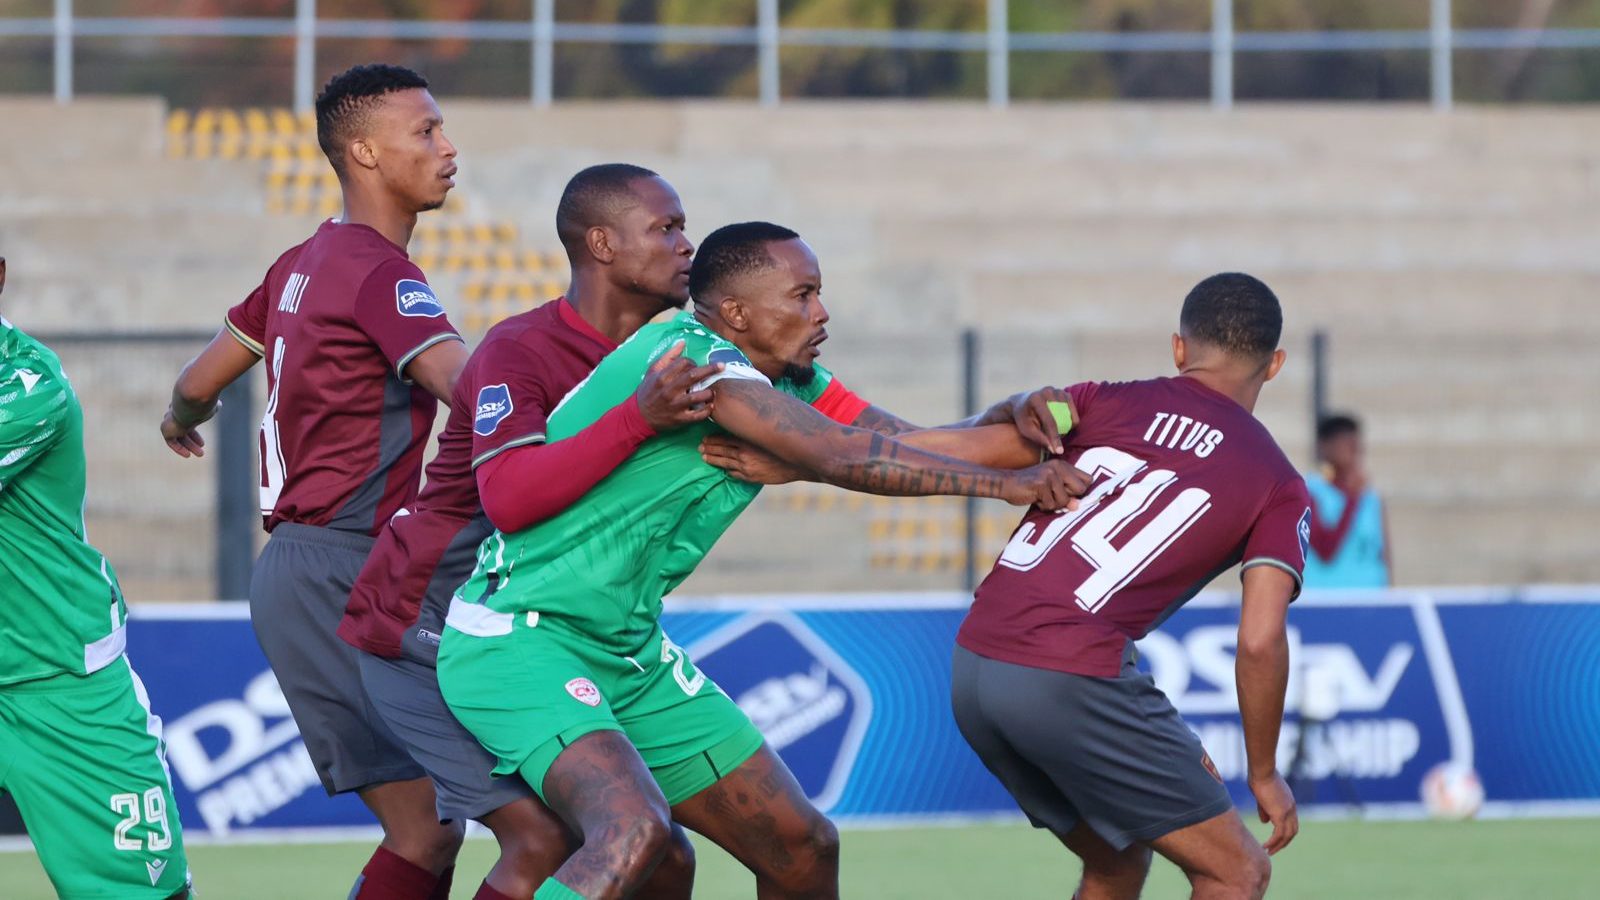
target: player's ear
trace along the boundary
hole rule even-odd
[[[3,293],[6,277],[6,261],[4,257],[0,255],[0,293]]]
[[[1270,381],[1278,374],[1286,361],[1287,356],[1285,351],[1280,348],[1274,352],[1266,368],[1264,381]]]
[[[717,307],[720,318],[731,327],[736,330],[742,332],[747,330],[750,322],[748,312],[743,304],[738,298],[731,296],[724,296],[719,302]]]
[[[1185,342],[1180,334],[1174,333],[1171,338],[1174,363],[1176,368],[1181,372],[1185,366],[1187,353]]]
[[[350,142],[346,151],[347,163],[352,162],[363,168],[370,169],[377,168],[377,153],[375,145],[371,142],[364,138],[356,138]]]
[[[616,253],[609,231],[603,226],[593,226],[585,232],[585,241],[590,255],[602,263],[609,264],[615,259]]]

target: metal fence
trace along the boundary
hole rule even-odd
[[[0,18],[0,37],[52,38],[53,91],[58,102],[69,102],[75,94],[74,49],[78,38],[292,38],[294,47],[293,95],[296,108],[308,109],[314,97],[318,40],[361,39],[451,40],[526,45],[530,51],[529,94],[535,106],[549,105],[556,95],[554,55],[558,45],[709,45],[752,48],[755,52],[759,103],[776,106],[782,98],[780,56],[786,48],[861,48],[908,51],[951,51],[985,54],[988,104],[1003,108],[1012,98],[1010,71],[1014,53],[1144,53],[1209,57],[1210,101],[1217,110],[1231,108],[1235,99],[1235,60],[1240,54],[1426,52],[1429,60],[1428,85],[1433,106],[1444,111],[1454,105],[1454,58],[1456,51],[1519,51],[1600,48],[1600,29],[1459,29],[1453,26],[1451,0],[1416,0],[1429,3],[1429,28],[1400,30],[1236,31],[1235,0],[1211,0],[1211,27],[1207,31],[1013,32],[1008,23],[1009,0],[987,0],[987,30],[960,31],[785,27],[778,0],[753,0],[754,26],[712,26],[558,21],[555,0],[533,0],[531,19],[521,21],[401,21],[318,17],[317,0],[297,0],[293,18],[83,17],[74,14],[73,0],[54,0],[54,16]]]

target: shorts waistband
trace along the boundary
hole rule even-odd
[[[281,540],[330,546],[366,553],[370,552],[376,543],[376,538],[365,534],[343,530],[290,522],[280,522],[270,533],[269,540]]]

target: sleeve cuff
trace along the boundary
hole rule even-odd
[[[248,335],[233,322],[231,318],[225,318],[224,323],[226,330],[247,349],[259,357],[264,357],[264,345]]]
[[[1291,603],[1300,596],[1303,588],[1303,578],[1302,573],[1291,565],[1281,560],[1270,557],[1257,557],[1243,563],[1240,570],[1242,578],[1243,571],[1259,566],[1269,566],[1280,569],[1288,573],[1294,578],[1295,587],[1290,599]]]
[[[465,343],[464,339],[455,331],[447,331],[432,336],[415,347],[402,356],[395,364],[395,372],[402,382],[410,385],[413,381],[405,375],[406,367],[419,355],[430,347],[448,340],[456,340]]]

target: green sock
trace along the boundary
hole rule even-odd
[[[546,879],[537,890],[534,896],[534,900],[585,900],[580,894],[551,877]]]

